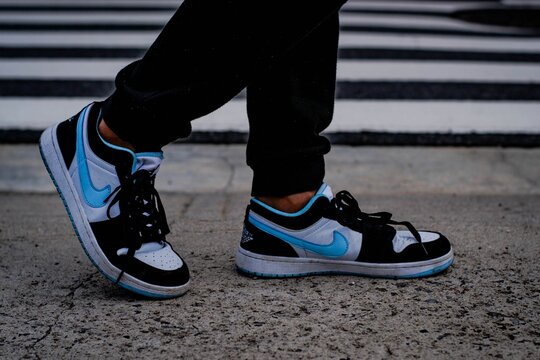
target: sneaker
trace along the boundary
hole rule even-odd
[[[391,214],[386,212],[370,214],[361,211],[356,200],[346,191],[340,191],[334,198],[329,185],[323,184],[316,194],[303,209],[295,213],[286,213],[275,209],[256,199],[252,199],[246,211],[243,233],[236,257],[236,264],[239,271],[252,276],[265,277],[286,277],[329,274],[347,274],[373,277],[396,278],[413,278],[433,275],[446,269],[453,263],[453,251],[448,239],[438,232],[418,231],[408,222],[398,222],[391,219]],[[389,225],[404,225],[408,230],[397,230]]]
[[[186,264],[164,238],[169,231],[163,207],[158,194],[154,187],[154,181],[163,157],[162,152],[144,153],[135,153],[128,149],[107,143],[101,136],[97,129],[100,116],[100,103],[93,103],[84,108],[81,112],[70,119],[45,130],[40,139],[40,152],[49,173],[63,201],[81,245],[92,262],[107,279],[128,290],[151,298],[169,298],[179,296],[187,291],[189,284],[189,271]]]

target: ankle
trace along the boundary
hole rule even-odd
[[[106,124],[105,119],[102,118],[99,123],[98,130],[103,139],[112,144],[130,149],[130,150],[135,151],[135,149],[133,145],[117,136],[117,134]]]
[[[316,190],[293,194],[286,196],[279,197],[271,196],[263,196],[257,197],[259,200],[275,209],[285,212],[289,213],[293,213],[298,211],[302,209],[316,193]]]

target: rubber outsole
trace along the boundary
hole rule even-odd
[[[453,251],[442,257],[425,263],[420,262],[408,267],[402,264],[394,269],[392,269],[392,264],[374,264],[371,266],[366,266],[360,263],[332,261],[326,261],[318,259],[304,259],[288,258],[265,256],[252,253],[240,248],[237,253],[236,259],[236,265],[237,271],[250,277],[265,278],[286,278],[327,275],[344,275],[374,278],[401,279],[421,278],[436,275],[448,269],[454,262]],[[350,269],[350,271],[339,269],[340,267]],[[312,270],[300,270],[303,268],[309,268]],[[285,269],[295,269],[295,271],[288,271]],[[272,268],[278,271],[268,271]],[[317,268],[321,269],[326,268],[325,270],[317,270]],[[333,267],[337,269],[327,269]]]
[[[157,299],[169,299],[178,297],[184,294],[189,289],[190,281],[179,287],[174,287],[175,293],[168,293],[151,291],[147,288],[155,285],[146,283],[134,278],[128,274],[124,274],[123,277],[130,277],[131,282],[139,282],[142,288],[139,288],[123,281],[117,281],[117,278],[106,273],[97,263],[89,253],[87,246],[82,238],[73,216],[69,205],[52,171],[48,159],[44,152],[43,146],[47,141],[46,136],[51,136],[52,128],[47,128],[40,137],[39,148],[40,154],[46,169],[62,201],[78,240],[85,254],[91,262],[105,278],[114,284],[129,291],[148,298]],[[109,267],[114,267],[111,263]],[[121,269],[116,269],[119,273]],[[50,146],[54,146],[53,144],[49,144]],[[68,181],[70,179],[64,179]]]
[[[431,270],[412,275],[396,276],[382,276],[368,275],[349,272],[332,271],[316,272],[292,274],[268,274],[250,271],[237,266],[236,268],[238,272],[249,277],[256,278],[266,278],[270,279],[275,278],[293,278],[313,276],[326,276],[330,275],[345,276],[355,276],[372,278],[395,279],[407,279],[420,278],[432,276],[442,273],[452,265],[454,260],[452,259],[446,263]]]

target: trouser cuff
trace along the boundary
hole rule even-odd
[[[118,137],[130,143],[139,151],[158,151],[165,145],[177,139],[189,136],[191,132],[191,125],[189,121],[180,121],[177,116],[169,114],[167,103],[171,103],[170,95],[158,97],[150,97],[146,92],[137,90],[129,86],[125,80],[138,63],[136,61],[120,71],[116,79],[116,91],[102,103],[102,115],[107,124]]]
[[[317,190],[321,185],[324,179],[325,171],[324,156],[310,159],[299,159],[295,161],[281,162],[277,164],[253,167],[254,172],[251,196],[284,196],[307,191]]]

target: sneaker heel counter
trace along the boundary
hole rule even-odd
[[[247,211],[240,242],[240,247],[251,252],[263,255],[289,257],[299,257],[296,251],[288,244],[280,239],[269,234],[259,229],[250,223],[247,217],[249,210]]]
[[[76,147],[76,142],[77,120],[79,117],[80,113],[58,124],[56,128],[56,138],[64,161],[67,169],[69,169],[75,157]]]

